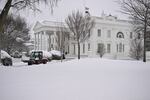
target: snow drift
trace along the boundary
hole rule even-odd
[[[88,59],[75,60],[64,62],[52,63],[50,62],[46,65],[42,65],[44,64],[39,65],[15,67],[0,67],[0,100],[150,100],[150,62],[145,63],[141,62],[133,61],[109,60],[96,58],[91,59],[87,58]]]

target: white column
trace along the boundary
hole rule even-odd
[[[47,52],[48,50],[48,39],[47,41],[48,37],[46,33],[46,31],[44,31],[44,45],[45,43],[44,48]]]
[[[39,50],[39,33],[36,34],[38,35],[37,42],[37,50]]]
[[[42,32],[40,32],[40,41],[41,47],[40,45],[40,50],[43,50],[42,45]]]
[[[54,42],[53,40],[54,47],[54,51],[56,48],[56,37],[57,39],[56,31],[54,31],[54,37],[53,35]]]
[[[38,34],[34,33],[34,37],[35,35],[34,40],[34,50],[38,49],[36,48],[37,44],[37,39],[36,35]]]

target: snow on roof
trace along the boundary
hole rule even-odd
[[[34,46],[34,44],[32,43],[24,43],[25,46]]]
[[[30,53],[38,51],[36,52],[40,52],[39,51],[43,52],[43,56],[48,58],[52,57],[52,54],[50,52],[42,50],[31,50]]]
[[[7,58],[11,58],[11,56],[6,52],[2,50],[1,51],[1,59]]]
[[[53,51],[49,51],[54,55],[56,55],[61,56],[61,52],[56,50],[51,50]]]
[[[22,38],[18,37],[16,39],[17,42],[23,42],[24,40]]]

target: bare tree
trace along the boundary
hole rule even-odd
[[[139,34],[135,34],[134,38],[131,40],[130,49],[129,56],[134,59],[139,60],[143,57],[143,40],[144,39],[140,38]]]
[[[131,19],[133,19],[134,24],[136,24],[137,29],[140,29],[143,33],[143,37],[144,41],[143,39],[144,44],[143,53],[143,62],[146,62],[146,36],[148,29],[150,25],[150,0],[118,0],[119,4],[121,5],[122,11],[125,14],[129,15]],[[138,26],[137,24],[138,22]]]
[[[101,43],[99,44],[98,45],[97,52],[100,56],[102,58],[106,52],[105,47],[106,46],[102,43]]]
[[[63,58],[63,54],[65,53],[65,47],[68,43],[69,39],[68,36],[69,38],[69,32],[65,25],[62,23],[61,23],[60,27],[56,28],[59,30],[56,32],[57,37],[56,41],[58,48],[59,51],[61,51],[61,62]]]
[[[73,12],[69,15],[68,16],[65,21],[66,21],[67,24],[70,30],[73,34],[74,35],[74,39],[75,39],[78,45],[78,59],[80,59],[80,43],[84,41],[84,40],[88,38],[89,35],[92,28],[93,28],[94,22],[90,16],[85,16],[79,11],[75,12]]]
[[[39,12],[40,8],[39,10],[38,5],[39,4],[43,2],[48,5],[50,5],[51,11],[53,11],[53,7],[56,6],[57,2],[61,0],[5,0],[6,3],[5,3],[4,7],[1,12],[0,15],[0,32],[3,32],[3,24],[5,23],[6,19],[7,16],[11,8],[19,10],[23,9],[29,7],[27,8],[34,10],[32,11],[37,11],[38,10]],[[2,2],[1,0],[0,2]]]

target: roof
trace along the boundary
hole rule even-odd
[[[44,26],[53,27],[67,27],[67,26],[64,22],[60,22],[50,21],[46,21],[40,22],[38,20],[34,26],[33,30],[37,30],[35,29],[40,28]]]

